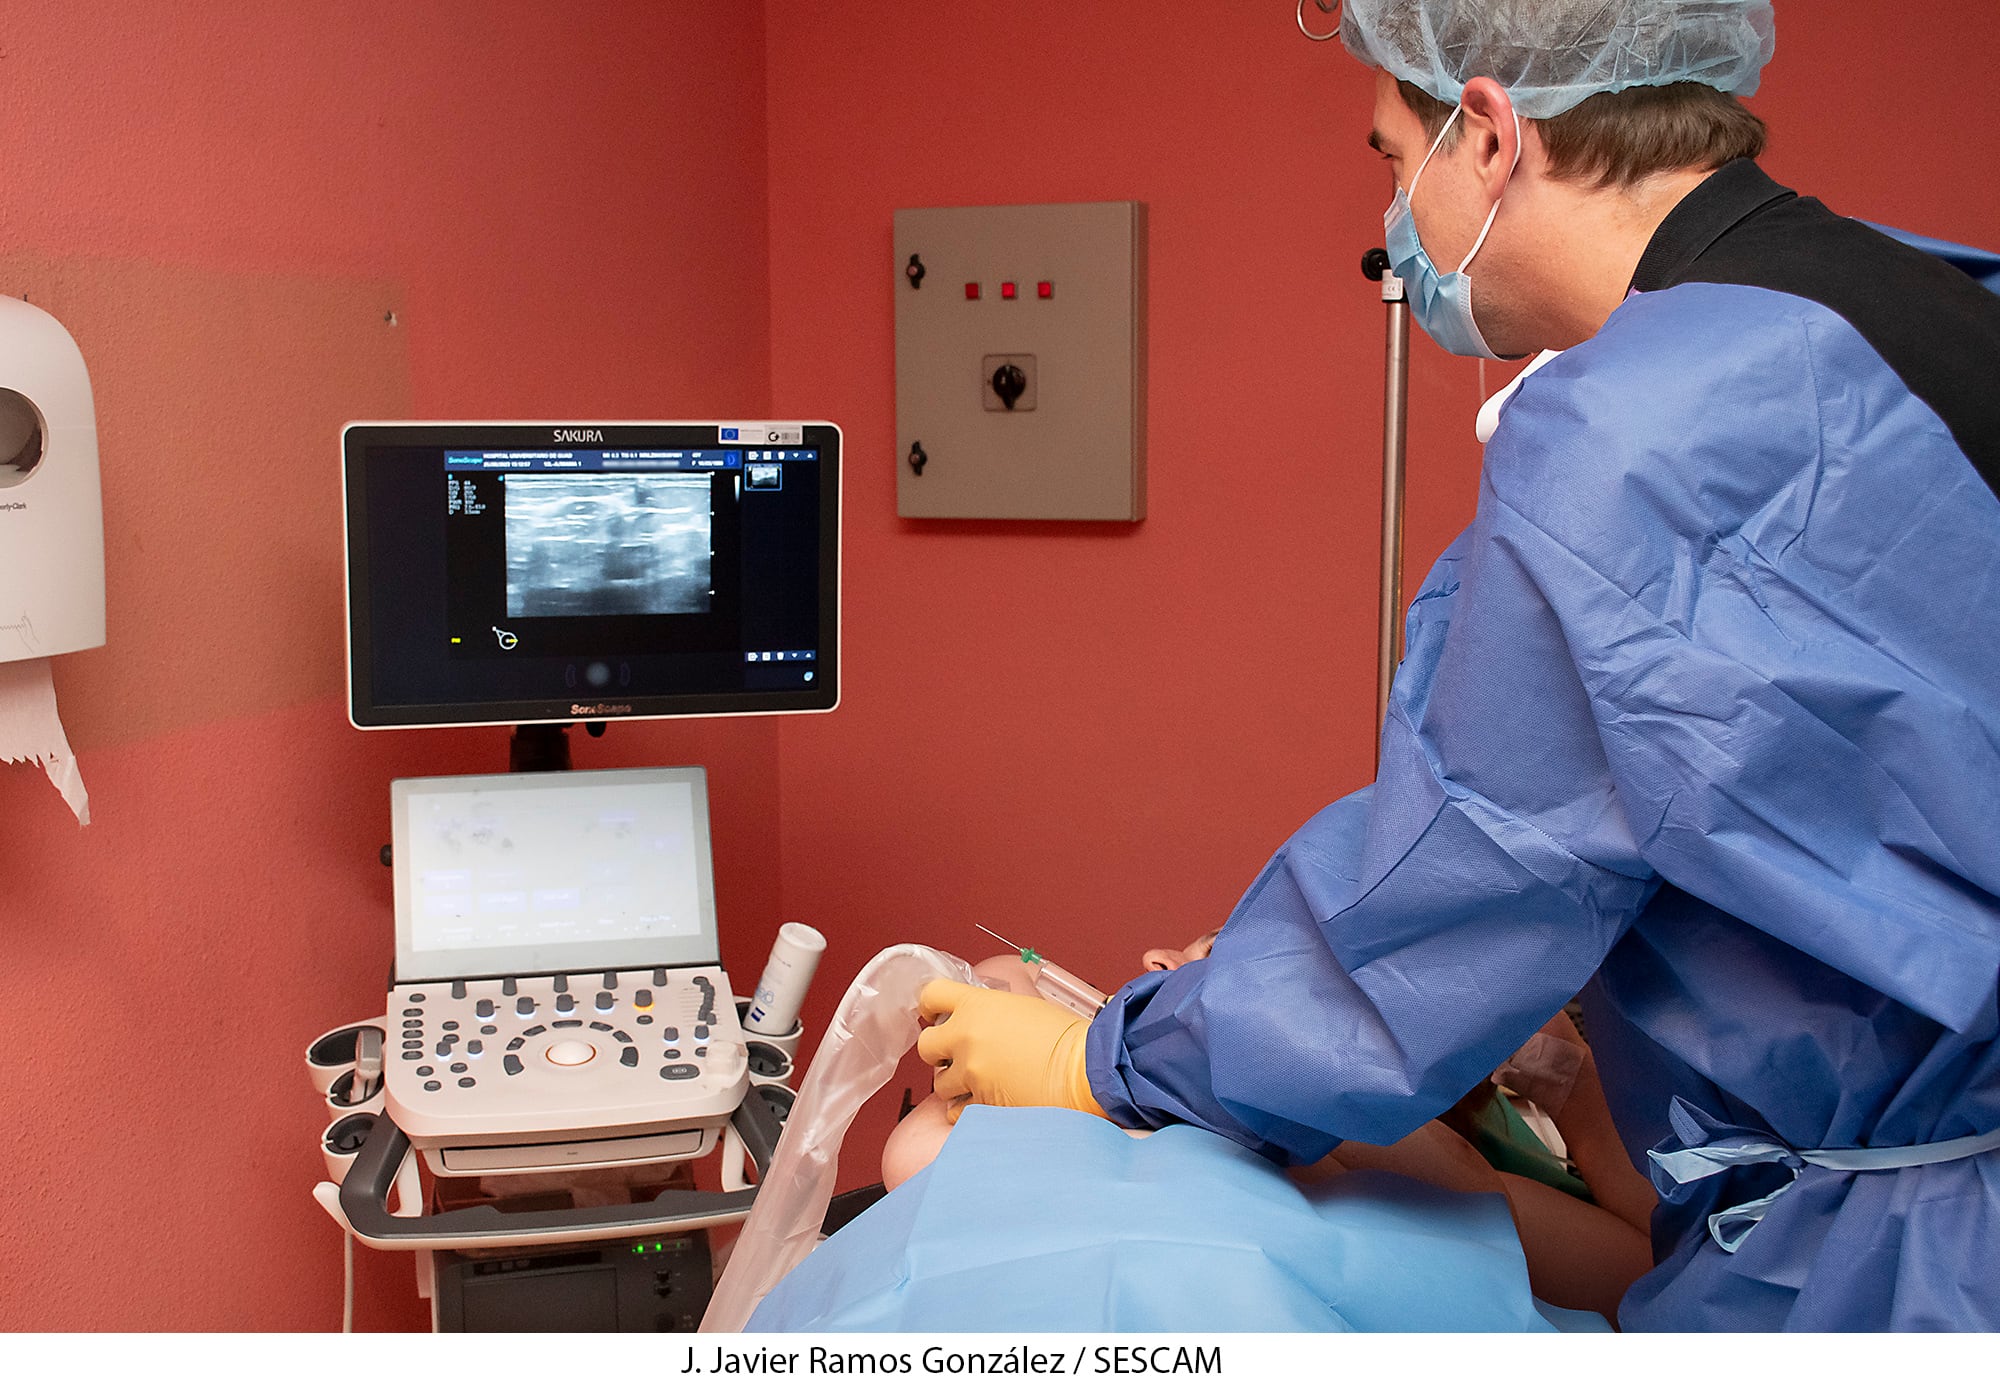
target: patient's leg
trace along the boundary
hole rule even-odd
[[[1441,1122],[1433,1120],[1392,1145],[1380,1146],[1350,1141],[1341,1143],[1329,1156],[1312,1165],[1294,1168],[1288,1172],[1302,1186],[1350,1171],[1363,1170],[1393,1171],[1447,1189],[1463,1192],[1503,1192],[1498,1173],[1466,1141]]]
[[[1375,1146],[1347,1141],[1321,1162],[1290,1172],[1303,1185],[1325,1180],[1350,1170],[1389,1170],[1459,1192],[1497,1192],[1506,1196],[1527,1261],[1532,1291],[1542,1299],[1567,1308],[1593,1310],[1613,1321],[1625,1290],[1652,1265],[1649,1239],[1614,1213],[1527,1178],[1496,1171],[1466,1140],[1441,1122],[1432,1121],[1391,1146]]]

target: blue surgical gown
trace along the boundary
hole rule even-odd
[[[1717,1122],[1802,1147],[1883,1147],[1958,1138],[2000,1129],[2000,505],[1944,423],[1843,318],[1811,300],[1751,286],[1691,283],[1628,299],[1597,337],[1554,360],[1520,387],[1488,448],[1475,521],[1438,561],[1411,607],[1375,784],[1319,812],[1277,852],[1239,903],[1206,961],[1139,979],[1117,995],[1089,1034],[1089,1081],[1115,1121],[1152,1125],[1188,1119],[1286,1162],[1315,1159],[1343,1138],[1387,1143],[1442,1112],[1594,978],[1585,1016],[1619,1127],[1642,1171],[1648,1146],[1672,1146],[1668,1109],[1677,1096]],[[1709,1237],[1707,1217],[1789,1180],[1780,1165],[1738,1169],[1677,1189],[1655,1216],[1656,1269],[1633,1288],[1621,1316],[1626,1328],[1991,1328],[2000,1324],[2000,1153],[1863,1175],[1809,1168],[1732,1255]]]

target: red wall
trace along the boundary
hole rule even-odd
[[[580,764],[709,763],[727,965],[752,978],[780,917],[818,923],[834,942],[807,1013],[820,1022],[867,956],[899,939],[980,955],[976,917],[1111,985],[1150,943],[1178,943],[1220,920],[1271,848],[1316,807],[1370,777],[1382,312],[1355,264],[1379,236],[1388,178],[1364,146],[1370,79],[1336,47],[1306,44],[1285,1],[1150,9],[1115,0],[814,7],[637,0],[564,9],[530,2],[142,8],[96,0],[11,17],[0,72],[0,269],[75,328],[96,377],[104,455],[112,643],[55,665],[97,822],[80,833],[38,772],[0,765],[0,967],[29,1023],[0,1072],[0,1327],[330,1329],[338,1321],[339,1243],[309,1197],[319,1116],[297,1056],[321,1028],[377,1010],[391,942],[387,877],[375,864],[391,777],[496,768],[501,732],[356,734],[341,715],[334,435],[348,396],[389,399],[417,416],[828,416],[847,429],[846,701],[828,717],[616,727]],[[909,523],[895,518],[890,216],[897,207],[1129,198],[1151,207],[1150,518],[1135,526]],[[2000,182],[1965,146],[1991,103],[1933,77],[1935,38],[1965,21],[1950,0],[1906,4],[1891,26],[1858,0],[1787,3],[1779,57],[1756,104],[1776,128],[1769,168],[1841,209],[2000,246]],[[1407,570],[1412,583],[1472,509],[1479,370],[1417,345]],[[411,1329],[426,1319],[403,1258],[363,1253],[360,1326]],[[394,341],[318,320],[386,297],[399,316]],[[846,1184],[869,1180],[887,1107],[850,1141]],[[246,453],[231,424],[274,417],[297,428]]]
[[[1124,980],[1149,943],[1182,943],[1219,921],[1270,849],[1315,807],[1370,777],[1382,313],[1358,257],[1379,239],[1386,184],[1356,141],[1324,138],[1367,114],[1361,70],[1242,6],[1183,6],[1152,16],[1126,5],[1031,1],[1003,7],[905,3],[794,13],[769,28],[774,410],[828,415],[846,430],[845,695],[833,717],[787,725],[781,734],[787,905],[834,940],[822,975],[834,991],[882,944],[911,939],[975,958],[985,955],[975,918],[1105,984]],[[891,215],[897,207],[1124,199],[1150,206],[1148,519],[1136,525],[903,522],[896,517]],[[866,1126],[846,1146],[843,1185],[873,1179]],[[1450,372],[1426,356],[1418,390],[1435,403]],[[1412,548],[1433,553],[1446,528],[1416,516]],[[1471,474],[1459,458],[1450,489],[1466,496]]]
[[[1109,985],[1129,977],[1144,946],[1181,943],[1221,920],[1271,850],[1315,809],[1372,776],[1383,312],[1356,269],[1392,192],[1385,169],[1366,147],[1373,79],[1335,44],[1311,45],[1296,32],[1290,1],[1165,7],[1039,0],[996,6],[899,3],[771,10],[769,53],[774,408],[829,416],[847,430],[846,698],[839,713],[782,730],[786,903],[834,938],[817,1010],[882,943],[908,938],[978,957],[976,918]],[[1134,527],[904,522],[895,513],[891,214],[899,207],[1141,198],[1150,208],[1149,518]],[[1781,4],[1780,52],[1755,105],[1775,126],[1768,168],[1846,211],[2000,247],[2000,192],[1990,160],[1962,153],[1991,112],[1981,84],[1954,87],[1935,76],[1937,36],[1965,25],[1965,7],[1935,0],[1899,9],[1893,25],[1858,0]],[[1481,373],[1420,340],[1413,358],[1407,574],[1411,587],[1472,512],[1479,459],[1471,435]],[[849,1144],[844,1183],[870,1179],[867,1146]]]
[[[0,1328],[338,1329],[341,1262],[337,1230],[310,1199],[323,1106],[308,1094],[301,1053],[323,1028],[380,1011],[392,940],[388,878],[378,863],[391,777],[505,768],[503,731],[357,734],[344,721],[336,430],[345,416],[389,409],[430,417],[760,416],[769,404],[761,7],[660,0],[567,7],[537,3],[139,6],[65,1],[10,14],[0,71],[0,265],[75,332],[94,373],[103,455],[111,639],[105,650],[56,660],[57,691],[93,802],[94,824],[80,832],[38,770],[0,764],[0,974],[16,997],[20,1047],[0,1067]],[[709,763],[717,768],[718,896],[735,958],[761,952],[778,917],[776,731],[769,720],[619,726],[576,749],[579,764]],[[405,1257],[361,1253],[359,1328],[418,1328],[428,1320]]]

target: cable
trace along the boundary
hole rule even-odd
[[[354,1236],[349,1232],[344,1234],[344,1289],[342,1334],[353,1334],[354,1265]]]

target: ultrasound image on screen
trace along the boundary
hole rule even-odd
[[[507,611],[514,618],[708,613],[712,606],[712,521],[708,475],[510,478],[506,486]]]

